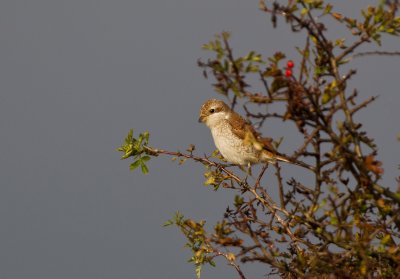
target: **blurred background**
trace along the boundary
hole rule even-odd
[[[195,278],[194,266],[186,262],[191,254],[184,248],[185,238],[175,227],[161,227],[177,210],[195,219],[207,219],[210,226],[221,218],[226,207],[232,203],[233,192],[222,189],[216,192],[203,185],[203,167],[190,161],[180,167],[164,156],[149,161],[150,175],[129,171],[129,162],[119,160],[120,154],[115,151],[131,127],[138,133],[148,129],[152,146],[173,151],[186,149],[189,144],[195,144],[197,154],[211,153],[215,149],[208,129],[197,122],[199,106],[208,98],[218,97],[197,66],[197,60],[209,56],[200,47],[222,31],[230,31],[232,35],[231,45],[236,55],[243,55],[253,49],[266,57],[283,50],[295,62],[299,59],[294,47],[305,43],[301,34],[293,34],[281,19],[277,30],[271,27],[270,18],[259,10],[257,1],[222,0],[184,1],[108,0],[2,0],[0,4],[0,223],[0,279],[135,278]],[[350,85],[359,89],[359,100],[378,94],[379,99],[361,113],[358,118],[379,146],[379,157],[385,170],[383,184],[394,186],[400,159],[400,146],[396,139],[400,120],[398,80],[399,57],[367,57],[354,60],[352,67],[358,69],[358,75],[350,81]],[[264,135],[276,138],[284,136],[282,151],[288,154],[298,146],[288,127],[280,123],[268,122],[262,131]],[[236,272],[223,261],[217,261],[217,268],[203,268],[202,278],[237,278]],[[376,1],[331,1],[339,11],[351,16],[357,15],[360,7]],[[249,278],[261,278],[270,271],[261,266],[247,265],[242,268]],[[399,38],[384,38],[382,50],[400,50]],[[288,177],[302,171],[288,166],[286,170]],[[339,38],[341,31],[332,27],[329,34]]]

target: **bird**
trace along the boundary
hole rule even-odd
[[[234,111],[223,101],[215,99],[209,99],[201,107],[200,111],[199,122],[203,123],[210,129],[215,145],[226,161],[236,165],[249,167],[252,165],[262,163],[274,163],[280,161],[300,166],[310,170],[315,170],[312,166],[300,161],[292,159],[287,156],[276,151],[272,144],[272,139],[261,137],[261,134],[257,132],[253,126],[249,123],[239,114]]]

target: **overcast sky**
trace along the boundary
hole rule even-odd
[[[222,30],[233,32],[232,46],[236,54],[243,54],[252,49],[268,56],[278,50],[287,52],[296,62],[295,45],[303,43],[302,36],[291,34],[283,24],[277,31],[271,28],[268,16],[259,11],[257,1],[223,0],[177,0],[171,1],[149,0],[1,0],[0,7],[0,133],[0,279],[56,279],[195,278],[194,267],[186,262],[190,254],[184,247],[185,239],[177,228],[163,228],[162,224],[178,210],[196,219],[206,219],[212,224],[221,218],[226,207],[232,203],[233,193],[222,189],[216,193],[203,185],[203,167],[191,162],[179,167],[167,158],[155,158],[150,163],[150,175],[129,171],[129,162],[120,160],[115,148],[119,146],[130,128],[138,132],[150,130],[152,146],[173,150],[184,150],[190,144],[195,144],[199,155],[215,150],[208,129],[197,122],[199,107],[205,100],[217,96],[196,65],[197,58],[206,57],[200,46]],[[358,68],[358,74],[349,85],[358,88],[362,99],[378,94],[380,98],[357,118],[376,140],[385,169],[384,184],[393,186],[400,158],[400,146],[396,139],[399,128],[400,111],[399,72],[399,58],[370,57],[356,60],[352,66]],[[202,278],[238,278],[232,269],[219,260],[217,268],[204,268]],[[250,278],[261,278],[268,270],[250,265],[244,268]],[[265,135],[277,138],[288,133],[284,126],[277,128],[269,124]],[[348,2],[368,3],[372,1],[341,1],[341,10],[354,15],[358,9]],[[399,38],[389,38],[381,50],[400,50]],[[290,141],[281,146],[286,154],[294,150],[294,145]]]

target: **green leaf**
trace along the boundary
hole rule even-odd
[[[137,160],[130,165],[130,170],[132,171],[139,167],[139,165],[143,164],[142,163],[141,159],[139,159]]]
[[[327,4],[324,10],[324,14],[327,14],[331,12],[333,6],[331,4]]]
[[[323,105],[328,103],[331,99],[331,95],[328,93],[324,93],[322,97],[322,103]]]
[[[132,150],[124,154],[121,158],[121,160],[127,159],[128,158],[132,155],[133,151]]]
[[[250,51],[245,57],[242,58],[246,60],[248,61],[251,61],[253,57],[255,54],[255,52],[254,51]]]
[[[151,157],[146,155],[147,156],[143,156],[141,159],[143,163],[147,162],[148,161],[152,158]]]
[[[214,49],[214,45],[213,47],[212,43],[208,44],[203,44],[202,47],[203,50],[213,50]]]
[[[240,207],[244,202],[244,201],[243,197],[239,196],[240,195],[235,195],[234,201],[234,205],[237,207]]]
[[[143,132],[143,138],[146,144],[148,143],[150,134],[148,133],[150,132],[147,131]]]
[[[384,245],[386,245],[392,242],[392,238],[390,234],[387,234],[382,238],[381,243]]]
[[[149,172],[149,171],[148,167],[144,164],[142,160],[140,161],[142,173],[144,174],[148,174]]]
[[[126,144],[130,144],[132,142],[133,136],[133,129],[130,129],[127,136],[126,135],[125,142]]]
[[[202,266],[201,265],[197,265],[195,270],[196,272],[197,279],[198,277],[200,279],[201,275],[201,270]]]
[[[138,139],[136,143],[137,146],[140,147],[142,143],[144,138],[143,139],[143,134],[140,134]]]
[[[174,224],[174,221],[173,220],[170,220],[166,221],[163,225],[164,227],[169,226]]]

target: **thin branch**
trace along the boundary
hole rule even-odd
[[[232,65],[233,70],[235,75],[235,78],[239,86],[239,89],[242,93],[243,94],[245,93],[244,84],[245,84],[243,80],[239,70],[236,64],[233,56],[233,52],[231,48],[227,39],[227,36],[222,36],[224,44],[225,44],[225,48],[227,52],[227,56],[229,60],[229,61]],[[233,110],[237,102],[237,96],[235,93],[232,101],[231,104],[231,109]]]
[[[301,83],[303,79],[303,72],[304,74],[307,70],[306,66],[306,62],[308,58],[306,54],[305,56],[306,51],[309,49],[310,42],[310,38],[311,37],[307,36],[306,43],[305,47],[304,47],[302,55],[302,59],[300,69],[300,73],[299,82]]]
[[[372,56],[376,55],[381,56],[400,56],[400,51],[392,51],[394,52],[386,51],[370,51],[368,52],[362,52],[354,54],[350,59],[365,56]]]
[[[260,187],[260,182],[263,176],[269,165],[270,164],[264,164],[264,165],[257,179],[255,184],[254,189],[258,189],[256,188]]]
[[[284,199],[284,193],[282,181],[282,177],[280,171],[280,167],[278,163],[276,162],[274,166],[275,166],[276,170],[276,175],[278,183],[279,194],[280,202],[282,208],[285,208],[286,205]]]
[[[219,256],[222,256],[227,260],[229,265],[233,266],[238,273],[241,279],[246,279],[246,278],[239,265],[235,263],[235,261],[233,260],[226,254],[218,251],[218,252],[215,253]]]
[[[360,104],[353,108],[350,112],[352,115],[361,109],[367,106],[372,102],[376,100],[379,97],[377,96],[373,96],[369,98]]]
[[[364,35],[360,37],[359,40],[354,43],[349,47],[345,49],[342,53],[335,58],[336,62],[340,62],[345,57],[349,54],[353,52],[356,48],[365,42],[369,41],[369,36],[365,35]]]

